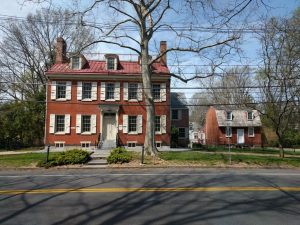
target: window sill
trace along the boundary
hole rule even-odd
[[[81,101],[89,102],[94,100],[91,99],[83,99]]]
[[[254,138],[256,136],[253,135],[249,136],[251,135],[248,135],[249,138]]]
[[[85,132],[81,133],[81,135],[91,135],[93,133],[89,132]]]
[[[160,132],[156,131],[155,134],[157,135],[161,135],[162,134],[161,130]]]
[[[138,100],[136,99],[129,99],[128,102],[138,102]]]
[[[224,136],[227,138],[231,138],[233,136]]]
[[[65,98],[57,98],[59,99],[55,99],[55,101],[67,101],[67,99]]]
[[[67,133],[63,132],[56,132],[53,134],[58,135],[65,135]]]
[[[114,99],[106,99],[104,100],[109,102],[110,100],[110,102],[117,101]]]
[[[138,132],[128,132],[129,135],[138,135]]]
[[[159,99],[154,99],[154,102],[163,102]]]

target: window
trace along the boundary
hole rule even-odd
[[[78,56],[73,56],[72,59],[72,69],[80,69],[80,57]]]
[[[174,120],[178,120],[179,119],[179,115],[178,110],[172,110],[172,119]]]
[[[130,148],[132,148],[136,147],[136,142],[127,142],[127,146]]]
[[[185,138],[185,128],[180,128],[178,129],[179,133],[178,131],[178,137],[181,138]]]
[[[198,133],[194,133],[194,139],[198,139]]]
[[[154,100],[160,100],[160,96],[161,98],[160,93],[160,84],[153,84],[152,87],[152,92]]]
[[[137,116],[128,116],[128,132],[137,132]]]
[[[231,111],[227,111],[226,114],[226,120],[232,120],[233,119],[232,116],[232,112]]]
[[[255,135],[254,131],[254,127],[249,127],[248,130],[248,136],[250,137],[254,137]]]
[[[55,120],[55,132],[64,132],[65,130],[65,116],[63,115],[56,115]]]
[[[83,134],[85,132],[91,132],[91,116],[89,115],[83,115],[82,118],[82,130]]]
[[[161,132],[161,117],[159,116],[155,116],[155,132]]]
[[[248,121],[249,120],[253,120],[253,113],[254,112],[251,111],[247,112]]]
[[[92,89],[92,83],[90,82],[85,82],[84,84],[83,82],[82,91],[82,99],[91,99]]]
[[[226,137],[232,137],[232,128],[230,127],[226,127],[225,129],[225,133]]]
[[[55,142],[55,148],[64,148],[64,142]]]
[[[114,99],[115,86],[114,83],[106,83],[106,99]]]
[[[157,148],[161,148],[162,144],[161,142],[156,142],[156,146]]]
[[[114,70],[115,68],[115,58],[107,58],[107,69],[110,70]]]
[[[56,98],[59,99],[65,99],[66,97],[66,82],[57,82],[56,85],[57,85]]]
[[[81,142],[81,148],[89,148],[90,146],[90,142]]]
[[[129,83],[128,86],[128,98],[129,100],[133,99],[137,99],[138,84],[136,83]]]

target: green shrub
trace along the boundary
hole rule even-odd
[[[69,150],[62,152],[60,152],[53,157],[49,158],[48,162],[47,163],[44,161],[39,161],[37,165],[37,166],[41,167],[45,167],[48,168],[54,166],[66,165],[81,164],[85,163],[90,160],[90,153],[84,150],[76,149],[72,149],[74,150]]]
[[[131,161],[133,157],[131,152],[129,152],[125,149],[120,147],[113,149],[110,155],[108,156],[107,161],[110,164],[123,163],[127,163]]]

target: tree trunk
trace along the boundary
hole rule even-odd
[[[149,65],[148,63],[149,61],[148,42],[147,40],[144,40],[143,43],[141,50],[141,62],[142,66],[141,67],[143,86],[143,91],[145,100],[146,108],[146,112],[147,116],[146,121],[146,129],[144,145],[146,153],[149,155],[155,156],[158,153],[156,147],[155,142],[154,123],[155,109],[152,92],[151,70]]]

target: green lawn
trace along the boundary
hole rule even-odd
[[[270,148],[243,148],[245,149],[239,148],[231,148],[230,151],[232,152],[249,153],[268,154],[278,154],[279,156],[279,150]],[[229,151],[228,147],[221,146],[219,147],[205,147],[198,149],[193,149],[193,151],[198,151],[217,152],[227,152]],[[300,155],[300,151],[295,151],[295,153],[293,149],[285,149],[285,154],[294,155]]]
[[[213,154],[207,154],[199,152],[191,151],[189,152],[161,152],[160,155],[161,158],[168,161],[182,162],[203,163],[209,165],[216,165],[222,163],[229,164],[229,155],[219,153]],[[231,159],[233,164],[238,163],[242,163],[250,165],[269,166],[287,166],[300,167],[300,158],[287,157],[283,159],[275,156],[264,156],[242,155],[231,155]]]
[[[25,167],[29,166],[34,165],[40,160],[42,160],[46,158],[46,154],[44,153],[25,153],[23,154],[5,155],[0,155],[0,168],[13,167],[15,168],[20,167]],[[52,156],[58,153],[50,153],[50,157]]]

